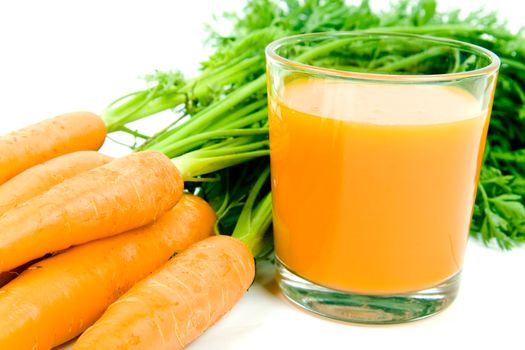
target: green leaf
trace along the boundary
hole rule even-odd
[[[247,140],[246,148],[236,148],[235,141],[215,139],[227,135],[226,129],[267,128],[264,112],[260,107],[266,104],[264,47],[270,42],[281,37],[302,33],[324,31],[374,30],[423,34],[452,38],[483,46],[497,54],[502,62],[491,117],[486,149],[473,216],[471,230],[473,235],[487,241],[496,240],[500,247],[507,249],[525,240],[523,200],[525,193],[525,46],[524,31],[513,33],[495,12],[488,12],[482,9],[467,14],[459,10],[437,11],[435,0],[395,0],[386,10],[374,11],[366,0],[354,5],[342,0],[248,0],[243,13],[224,15],[232,24],[232,32],[224,34],[208,28],[214,53],[203,63],[201,73],[196,77],[187,80],[178,71],[156,72],[147,78],[147,86],[144,90],[133,92],[114,101],[104,113],[109,132],[122,131],[132,135],[136,142],[143,142],[137,149],[157,148],[178,157],[191,179],[207,172],[215,182],[185,184],[187,188],[208,195],[224,215],[220,221],[221,231],[233,230],[249,192],[258,179],[249,160],[256,156],[268,155],[268,148],[256,145],[268,135]],[[130,123],[172,109],[174,114],[163,116],[164,127],[151,137]],[[326,59],[323,64],[345,66],[347,57],[340,51],[318,59]],[[388,55],[379,62],[383,66],[408,64],[400,57]],[[438,55],[429,57],[429,61],[442,66],[442,58]],[[224,177],[220,169],[225,167],[231,170],[229,178]],[[258,197],[253,212],[262,207],[263,199]],[[261,223],[266,224],[267,210],[261,210]],[[257,119],[244,112],[254,107]],[[267,165],[268,157],[262,157],[261,161]],[[243,119],[241,124],[235,124],[237,118]]]
[[[416,26],[422,26],[426,24],[435,16],[436,12],[437,4],[435,0],[421,0],[414,6],[412,12],[413,24]]]
[[[525,209],[521,195],[511,194],[505,194],[494,198],[490,200],[494,205],[498,212],[500,213],[508,219],[516,220],[521,222],[525,222]]]

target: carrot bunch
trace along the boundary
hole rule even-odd
[[[49,349],[76,337],[86,331],[75,344],[75,349],[180,349],[193,340],[229,310],[248,288],[254,277],[254,252],[261,250],[261,240],[249,238],[250,227],[246,227],[253,207],[253,201],[243,210],[238,231],[232,237],[222,236],[210,237],[217,226],[217,220],[227,208],[224,204],[215,212],[210,205],[200,198],[184,192],[184,179],[194,180],[202,175],[235,165],[248,159],[215,152],[204,159],[194,151],[172,160],[158,151],[135,152],[116,160],[97,152],[107,135],[105,125],[98,116],[83,111],[56,117],[0,137],[0,287],[0,327],[0,349]],[[266,220],[261,227],[266,230],[270,221]]]

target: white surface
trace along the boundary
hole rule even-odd
[[[0,134],[42,119],[72,110],[88,110],[99,112],[114,98],[144,86],[138,78],[157,69],[180,69],[191,74],[207,55],[201,41],[205,38],[203,23],[208,22],[214,13],[241,8],[243,1],[215,1],[211,0],[165,1],[40,1],[0,1]],[[219,349],[408,349],[476,348],[523,349],[523,318],[525,314],[525,247],[505,253],[485,248],[472,240],[468,247],[460,295],[454,304],[440,315],[421,321],[400,326],[372,327],[346,325],[311,316],[290,305],[279,296],[271,279],[259,279],[232,312],[190,346],[190,350]],[[515,1],[497,1],[484,0],[462,5],[471,9],[483,4],[492,9],[498,7],[516,29],[521,25],[524,6]],[[116,155],[124,150],[107,144],[103,150]],[[439,2],[446,8],[461,2],[446,0]],[[384,5],[385,1],[371,1],[376,6]]]

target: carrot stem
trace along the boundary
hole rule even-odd
[[[255,128],[251,129],[233,129],[219,130],[201,133],[187,138],[175,143],[169,144],[164,148],[151,147],[164,153],[170,157],[180,156],[187,152],[191,151],[208,142],[215,139],[222,139],[240,136],[265,135],[268,133],[268,128]]]
[[[249,75],[261,68],[256,63],[262,61],[260,57],[253,57],[242,60],[234,60],[228,63],[227,68],[220,68],[203,75],[196,79],[189,80],[182,86],[175,84],[172,86],[162,87],[158,84],[150,89],[134,93],[118,99],[111,103],[103,113],[103,117],[107,126],[108,132],[113,132],[122,130],[122,126],[126,124],[177,106],[185,102],[185,94],[191,94],[193,99],[198,99],[206,95],[214,85],[226,86],[235,82],[243,80]]]
[[[270,168],[266,167],[257,180],[252,188],[244,205],[234,230],[232,236],[241,240],[246,244],[255,257],[259,256],[264,249],[264,236],[272,221],[272,210],[271,193],[267,193],[259,203],[255,205],[257,198],[260,197],[261,190],[267,181],[270,173]]]

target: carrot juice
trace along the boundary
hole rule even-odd
[[[309,281],[336,290],[377,295],[415,291],[432,287],[456,274],[461,268],[476,190],[477,180],[488,122],[488,111],[479,100],[461,87],[433,84],[386,84],[375,82],[353,82],[329,78],[309,77],[284,82],[275,99],[271,99],[269,108],[273,203],[276,256],[287,269]]]

